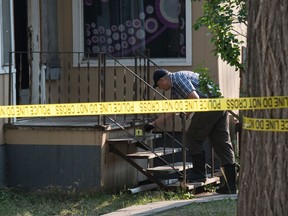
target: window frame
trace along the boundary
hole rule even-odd
[[[1,25],[0,34],[0,74],[5,74],[9,73],[9,62],[5,62],[4,59],[4,48],[5,48],[4,44],[4,40],[3,33],[4,35],[3,29],[4,31],[3,18],[4,20],[2,11],[3,9],[3,1],[0,1],[0,12],[1,10],[0,17],[0,27]],[[7,0],[7,2],[9,2],[10,9],[8,13],[10,24],[9,22],[10,34],[10,41],[11,51],[15,50],[14,49],[14,30],[13,26],[14,21],[13,16],[13,0]],[[12,67],[14,64],[14,60],[12,57]],[[9,59],[9,56],[8,57]]]
[[[73,29],[73,66],[78,68],[79,64],[79,59],[81,60],[80,65],[82,67],[87,66],[87,62],[85,62],[85,58],[83,53],[84,51],[84,36],[83,31],[84,27],[83,0],[72,0],[72,13],[73,21],[72,19]],[[185,4],[186,32],[185,36],[186,38],[186,58],[151,58],[151,60],[160,66],[192,66],[192,8],[190,0],[185,0]],[[125,58],[121,58],[121,62],[127,66],[134,66],[134,60],[130,58],[131,59]],[[93,60],[90,60],[90,65],[97,65],[97,59]],[[113,66],[113,61],[107,60],[107,66]]]

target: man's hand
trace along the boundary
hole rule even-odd
[[[183,118],[187,119],[187,114],[183,112],[179,112],[181,113],[179,115],[181,119],[185,119]]]
[[[144,126],[144,130],[145,132],[149,132],[153,129],[155,128],[152,124],[148,123],[147,122]]]
[[[180,113],[179,114],[180,118],[182,119],[189,120],[187,119],[192,119],[192,118],[194,114],[193,112],[189,113],[182,112]]]

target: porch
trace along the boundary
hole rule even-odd
[[[109,152],[109,148],[105,144],[107,137],[122,136],[123,132],[113,124],[105,125],[98,125],[95,117],[59,117],[57,118],[37,118],[21,120],[5,126],[5,147],[7,166],[7,180],[8,186],[20,186],[26,189],[32,190],[56,186],[65,189],[73,188],[78,189],[91,189],[95,190],[104,188],[114,190],[129,185],[137,183],[137,172],[127,163]]]
[[[21,186],[28,189],[33,189],[57,186],[66,188],[89,189],[107,189],[116,190],[126,187],[137,186],[140,182],[147,181],[165,189],[167,180],[174,180],[170,184],[185,174],[185,170],[191,168],[189,161],[185,161],[186,149],[181,140],[182,127],[180,118],[175,117],[171,123],[166,122],[164,128],[158,128],[147,138],[146,134],[136,134],[137,129],[142,129],[142,125],[156,116],[138,114],[135,115],[99,116],[17,119],[10,119],[9,123],[5,125],[5,149],[7,168],[7,177],[6,181],[8,186]],[[122,62],[104,53],[100,54],[96,57],[90,58],[88,54],[80,53],[31,53],[12,53],[18,63],[15,74],[10,63],[10,86],[17,85],[16,89],[11,88],[10,103],[27,104],[40,103],[44,104],[55,103],[123,101],[129,101],[159,99],[166,99],[165,95],[151,87],[151,74],[158,66],[142,53],[135,54],[135,61],[134,70],[125,66]],[[211,179],[207,183],[215,183],[220,179],[214,176],[214,154],[211,152],[207,141],[206,153],[208,160],[207,165]],[[148,151],[155,156],[151,158],[137,157],[132,159],[129,155],[143,150]],[[148,169],[160,164],[166,166],[166,169],[152,171]],[[58,65],[57,69],[49,63],[51,58],[58,58]],[[28,56],[28,67],[23,67],[24,54]],[[42,65],[34,64],[34,59],[41,59]],[[158,152],[160,146],[164,154]],[[180,186],[177,180],[176,188]],[[24,90],[27,95],[23,96]]]
[[[40,118],[22,119],[12,124],[5,125],[5,151],[7,168],[6,178],[7,186],[12,187],[21,187],[27,190],[33,190],[54,187],[65,189],[88,190],[101,190],[118,191],[127,188],[133,193],[143,190],[156,188],[161,186],[156,183],[114,152],[108,142],[117,140],[121,137],[123,142],[116,144],[116,148],[124,154],[134,154],[131,158],[144,170],[164,164],[153,155],[153,149],[158,155],[157,149],[161,147],[165,148],[164,155],[160,155],[174,167],[164,167],[162,172],[157,172],[153,174],[160,183],[165,182],[165,185],[170,185],[170,189],[181,187],[177,184],[179,175],[175,171],[183,169],[183,164],[179,165],[183,158],[183,154],[181,144],[177,144],[173,139],[177,139],[181,141],[181,132],[174,133],[174,137],[165,136],[163,132],[159,133],[151,133],[136,137],[147,144],[152,150],[151,154],[144,160],[139,156],[139,152],[143,152],[143,148],[137,144],[137,140],[133,143],[135,132],[140,128],[133,118],[126,118],[125,121],[118,119],[117,125],[110,120],[105,125],[98,125],[95,116],[84,117],[58,117]],[[205,146],[207,161],[208,175],[211,176],[211,151],[208,141]],[[218,181],[218,178],[211,178],[207,183],[213,183]],[[189,186],[191,190],[201,185],[194,184]],[[171,147],[178,150],[169,153]],[[187,164],[191,163],[187,158]],[[216,160],[216,167],[219,167]]]

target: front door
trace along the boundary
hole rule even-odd
[[[16,80],[16,94],[17,104],[29,104],[29,66],[27,58],[27,49],[28,51],[27,44],[28,46],[27,31],[28,26],[27,23],[27,0],[14,0],[14,30],[15,46]]]

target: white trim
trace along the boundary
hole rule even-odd
[[[10,0],[10,14],[11,26],[10,24],[11,28],[11,49],[12,51],[15,50],[15,44],[14,40],[15,42],[14,27],[14,1],[12,0]],[[13,66],[14,64],[14,58],[12,58]]]
[[[40,2],[37,0],[28,0],[27,2],[28,12],[28,28],[30,28],[31,32],[31,38],[28,38],[28,43],[30,43],[31,48],[30,46],[31,51],[37,51],[35,52],[41,51],[40,41],[41,35],[40,29],[41,29],[40,19],[35,19],[35,17],[39,17],[41,16],[40,7]],[[41,72],[40,57],[39,55],[35,55],[32,60],[31,62],[32,72],[32,81],[30,86],[31,88],[31,103],[34,104],[38,104],[39,102],[39,85],[40,87],[39,79],[39,75]]]
[[[192,7],[191,2],[190,0],[186,0],[185,7],[188,8],[188,12],[187,10],[185,11],[186,19],[186,48],[189,48],[187,49],[186,50],[186,61],[187,65],[192,65]]]
[[[84,44],[83,31],[79,30],[84,28],[80,28],[83,27],[84,23],[83,18],[83,1],[75,0],[73,0],[72,3],[72,7],[73,27],[73,52],[83,52],[84,50]],[[73,54],[73,65],[74,67],[78,66],[78,56],[77,54]],[[80,56],[80,58],[83,58],[83,56]]]
[[[0,14],[0,24],[1,28],[0,35],[0,74],[5,74],[9,73],[9,67],[8,65],[3,66],[4,62],[2,62],[3,52],[3,42],[4,44],[3,37],[4,39],[2,30],[3,22],[2,12]],[[13,4],[13,0],[10,0],[10,22],[11,48],[12,52],[15,48],[14,41],[14,27]],[[15,73],[16,71],[14,67],[15,63],[14,56],[12,56],[12,73]],[[0,10],[2,11],[2,7],[3,7],[2,1],[0,1]]]
[[[185,10],[186,18],[186,58],[162,58],[164,59],[156,58],[152,59],[157,65],[162,66],[191,66],[192,64],[192,13],[191,0],[185,0],[185,4],[186,12]],[[84,44],[83,31],[82,31],[84,23],[83,12],[83,1],[76,0],[72,0],[73,34],[73,52],[84,52]],[[85,59],[84,58],[83,54],[79,55],[74,53],[73,58],[73,66],[78,68],[78,60],[80,55],[80,67],[88,66],[86,62],[81,60],[81,59]],[[134,66],[134,60],[124,59],[121,58],[121,62],[127,66]],[[107,66],[113,66],[114,64],[113,62],[108,60],[107,62]],[[90,65],[96,65],[98,60],[93,60],[95,61],[90,61]]]

